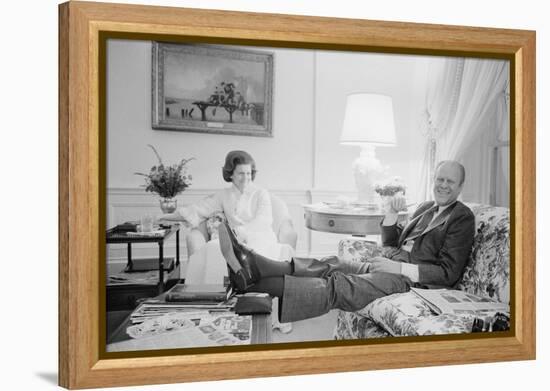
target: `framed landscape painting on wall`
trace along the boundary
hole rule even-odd
[[[273,56],[267,51],[258,51],[189,44],[173,44],[154,42],[152,51],[153,73],[153,108],[152,117],[154,129],[176,130],[257,136],[271,136],[272,124]]]

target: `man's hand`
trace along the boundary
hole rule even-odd
[[[392,197],[388,203],[385,208],[385,216],[382,224],[385,226],[389,226],[393,225],[397,222],[398,218],[398,213],[401,211],[407,210],[406,200],[402,195],[397,195]]]
[[[392,213],[396,214],[400,212],[400,211],[404,211],[407,210],[406,201],[405,197],[404,197],[400,195],[393,196],[390,202],[390,207],[388,213]]]
[[[401,274],[401,262],[397,262],[383,257],[375,257],[370,260],[370,265],[368,269],[368,273],[377,272],[384,272],[396,274]]]

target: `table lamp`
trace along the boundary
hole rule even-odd
[[[396,146],[396,139],[392,101],[391,97],[379,94],[361,93],[354,93],[347,96],[346,106],[340,143],[344,145],[357,145],[361,147],[360,156],[354,161],[352,166],[358,193],[358,203],[368,207],[376,208],[374,189],[374,184],[383,172],[383,168],[375,153],[375,146]]]

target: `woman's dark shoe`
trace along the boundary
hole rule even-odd
[[[230,271],[229,276],[231,280],[233,274],[234,281],[239,289],[248,289],[261,279],[261,275],[258,269],[254,258],[258,256],[255,252],[238,242],[230,227],[225,222],[219,225],[219,241],[221,251],[229,267]]]

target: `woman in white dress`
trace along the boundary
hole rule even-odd
[[[294,255],[294,250],[290,245],[278,243],[276,235],[272,227],[273,220],[271,198],[267,190],[253,184],[256,174],[256,164],[251,155],[244,151],[232,151],[227,154],[222,171],[224,181],[233,183],[232,185],[192,205],[181,207],[174,213],[161,216],[162,220],[183,221],[194,228],[214,213],[222,212],[239,240],[260,254],[273,259],[288,260]],[[191,262],[199,260],[207,262],[206,267],[221,270],[226,269],[226,264],[219,248],[219,241],[215,239],[208,242],[192,256]],[[275,326],[286,332],[291,330],[290,325],[281,325],[276,322]],[[273,318],[278,318],[274,313]]]

